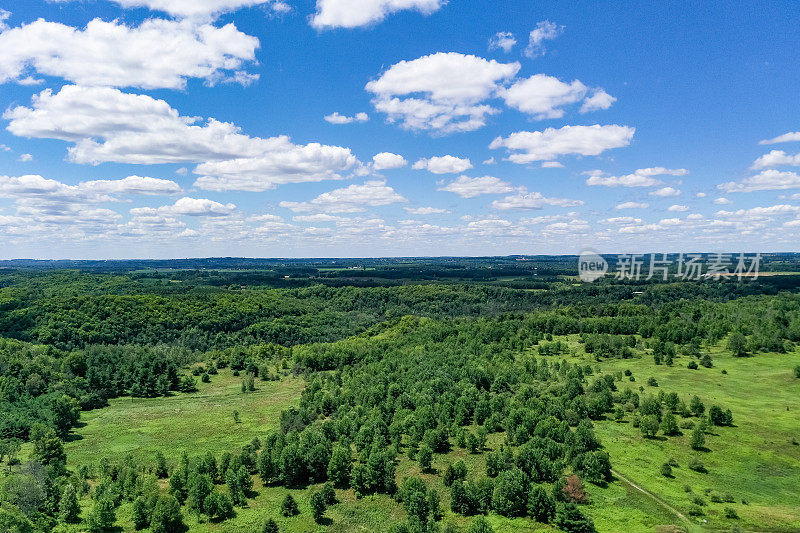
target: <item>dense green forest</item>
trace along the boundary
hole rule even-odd
[[[716,457],[715,448],[749,435],[750,410],[738,409],[734,396],[714,396],[700,380],[738,385],[740,361],[778,372],[799,396],[800,282],[794,257],[772,257],[775,274],[750,281],[577,283],[570,258],[435,260],[307,262],[172,264],[5,265],[0,281],[0,531],[302,531],[319,528],[343,531],[367,529],[396,532],[555,530],[574,532],[639,530],[635,527],[596,508],[620,486],[625,468],[614,444],[635,434],[637,446],[677,446],[689,453],[684,464],[673,456],[651,469],[661,485],[681,470],[699,476]],[[82,446],[83,417],[115,408],[117,399],[130,397],[152,402],[193,394],[199,398],[227,379],[236,380],[234,394],[255,398],[264,384],[303,381],[302,393],[275,418],[272,428],[225,451],[202,444],[178,451],[167,445],[151,454],[109,452],[81,465],[70,460],[70,448]],[[751,505],[740,495],[712,490],[700,495],[687,484],[685,508],[660,524],[689,529],[712,520],[716,528],[800,531],[800,515],[784,510],[786,494],[768,492]],[[800,482],[800,422],[784,428],[796,440],[773,450],[789,482]],[[751,465],[731,464],[710,475],[732,480]],[[377,521],[362,508],[368,501],[389,514]],[[234,425],[249,413],[237,409],[229,414]]]

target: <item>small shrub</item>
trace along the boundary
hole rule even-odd
[[[701,461],[696,458],[693,458],[689,461],[688,466],[691,470],[701,473],[707,473],[707,469]]]
[[[667,463],[663,463],[660,470],[661,475],[668,478],[672,478],[673,477],[671,464]]]
[[[201,381],[204,383],[209,383],[210,381],[210,377],[208,373],[203,373],[201,377]]]
[[[656,379],[654,377],[650,377],[647,382],[648,386],[657,387],[658,387],[658,383]]]
[[[472,523],[469,529],[469,533],[493,533],[494,531],[490,524],[486,520],[483,516],[478,516]]]
[[[690,369],[694,370],[698,369],[698,366],[696,362],[694,361],[690,361],[687,366]]]
[[[725,517],[729,519],[738,519],[739,517],[737,513],[734,509],[729,507],[725,507],[724,512]]]
[[[688,509],[688,514],[691,516],[702,516],[705,514],[703,508],[697,505],[693,505]]]
[[[705,446],[705,434],[701,426],[696,426],[692,432],[690,443],[691,448],[695,450],[702,450]]]
[[[338,502],[337,500],[333,484],[330,482],[326,482],[323,486],[320,492],[326,505],[332,505]]]
[[[432,463],[433,453],[430,447],[426,444],[422,444],[419,449],[416,455],[419,462],[420,467],[422,471],[426,472],[430,470]]]

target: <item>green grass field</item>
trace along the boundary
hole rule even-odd
[[[620,388],[644,385],[644,393],[676,392],[688,403],[693,394],[699,396],[708,408],[715,403],[731,409],[734,415],[734,427],[715,427],[705,442],[709,451],[693,451],[689,445],[689,430],[683,430],[683,436],[646,439],[628,422],[604,421],[596,424],[596,431],[610,454],[615,470],[640,487],[653,493],[686,515],[696,494],[708,503],[703,509],[706,515],[691,520],[710,529],[727,529],[737,524],[745,530],[760,531],[800,531],[800,445],[800,382],[792,374],[792,368],[800,363],[800,354],[760,354],[745,358],[735,358],[719,350],[713,350],[714,368],[687,369],[688,357],[676,357],[674,367],[656,366],[650,356],[632,360],[610,360],[598,364],[603,371],[612,373],[630,368],[637,382],[620,382]],[[594,515],[599,524],[616,521],[619,509],[597,509]],[[673,469],[674,478],[662,477],[659,466],[671,458],[675,458],[680,466]],[[706,491],[734,495],[736,503],[712,503]],[[693,457],[705,463],[709,473],[697,473],[686,466]],[[741,519],[731,520],[724,517],[724,507],[733,508]],[[650,387],[645,384],[651,375],[657,379],[659,387]]]
[[[614,470],[644,491],[618,480],[603,488],[588,485],[592,503],[586,507],[601,532],[652,532],[659,525],[690,525],[691,530],[728,531],[736,523],[746,531],[800,531],[798,491],[800,484],[800,446],[793,443],[800,438],[800,381],[792,377],[791,368],[800,363],[800,355],[763,354],[737,360],[717,350],[714,354],[714,368],[686,369],[687,357],[677,357],[673,367],[655,366],[651,358],[596,362],[585,356],[567,356],[572,361],[582,357],[603,372],[615,373],[630,368],[637,382],[619,381],[619,388],[644,386],[645,393],[678,392],[686,402],[696,393],[709,407],[716,402],[733,411],[735,427],[714,429],[706,444],[710,451],[696,453],[688,446],[688,435],[647,440],[629,422],[600,421],[595,428],[610,454]],[[225,369],[208,384],[200,383],[198,393],[151,399],[122,398],[112,401],[110,407],[83,414],[83,424],[67,447],[70,465],[95,464],[102,456],[116,461],[128,454],[148,459],[160,449],[173,464],[185,449],[190,455],[234,450],[278,425],[281,410],[297,404],[304,384],[303,379],[287,377],[278,382],[257,382],[258,391],[242,394],[239,379]],[[293,491],[302,513],[296,518],[281,518],[278,506],[288,490],[282,487],[263,487],[256,478],[256,497],[231,520],[211,524],[187,513],[186,522],[190,531],[243,533],[257,531],[269,516],[277,519],[282,531],[385,531],[406,518],[403,508],[388,496],[373,496],[358,500],[351,491],[336,491],[342,502],[328,509],[329,525],[319,527],[311,518],[309,499],[316,486]],[[412,475],[420,476],[441,494],[446,521],[465,527],[472,520],[449,512],[449,490],[442,485],[441,476],[421,473],[417,464],[402,454],[398,466],[398,481]],[[472,455],[457,447],[447,455],[435,455],[434,467],[440,471],[459,458],[466,462],[473,477],[485,475],[485,455]],[[494,515],[488,517],[497,533],[556,530],[527,519],[509,519]],[[124,532],[134,531],[130,521],[130,504],[124,504],[118,511],[118,523]],[[687,515],[695,494],[705,499],[704,516],[697,518]],[[671,457],[679,463],[671,480],[660,475],[659,467]],[[713,503],[706,490],[734,495],[736,503]],[[704,475],[686,467],[692,457],[699,457],[709,470]],[[741,519],[732,521],[723,516],[724,507],[733,507]],[[499,447],[504,435],[491,435],[489,448]],[[659,388],[645,385],[651,375],[659,381]],[[232,411],[239,410],[242,423],[234,423]],[[682,520],[670,508],[686,516]]]
[[[177,394],[167,397],[149,399],[124,397],[111,400],[110,406],[81,414],[82,426],[65,446],[70,467],[96,463],[100,458],[119,459],[128,454],[150,461],[157,450],[161,450],[169,461],[176,462],[184,450],[191,455],[209,451],[218,455],[225,451],[233,451],[257,436],[261,437],[279,424],[281,411],[297,403],[304,385],[303,379],[286,377],[279,381],[256,381],[257,390],[245,394],[241,392],[241,380],[226,369],[212,377],[211,383],[198,382],[198,392],[189,394]],[[233,416],[234,409],[240,412],[240,423],[235,422]]]

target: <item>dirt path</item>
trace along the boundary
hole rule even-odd
[[[618,472],[612,469],[612,474],[622,483],[646,495],[680,520],[681,523],[686,526],[689,532],[694,533],[729,531],[704,527],[703,525],[694,522],[687,517],[658,496],[647,490],[637,485],[627,478]],[[750,530],[741,530],[745,533],[766,533],[762,531]]]
[[[679,519],[680,522],[687,527],[689,531],[703,531],[702,527],[691,521],[683,514],[656,495],[645,489],[637,485],[618,472],[612,469],[611,472],[619,481],[646,495]]]

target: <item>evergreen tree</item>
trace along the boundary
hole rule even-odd
[[[705,444],[705,433],[701,425],[698,424],[692,432],[690,443],[691,448],[695,450],[700,450],[704,448]]]
[[[310,503],[312,510],[312,514],[314,519],[316,523],[321,523],[324,517],[324,515],[327,509],[327,504],[325,500],[325,496],[319,491],[311,495]]]
[[[555,514],[555,502],[552,498],[542,486],[535,486],[530,490],[527,509],[529,515],[538,522],[545,523],[549,523],[553,518]]]
[[[279,529],[277,524],[275,520],[269,517],[266,521],[262,530],[262,533],[279,533]]]
[[[291,494],[287,494],[282,503],[281,509],[283,516],[288,517],[292,517],[298,515],[299,511],[298,506],[295,500]]]
[[[170,479],[169,493],[171,494],[181,503],[185,502],[188,495],[188,489],[187,485],[188,479],[188,472],[182,467],[173,473]]]
[[[670,410],[663,416],[661,423],[660,428],[664,435],[673,436],[679,434],[679,430],[676,418]]]
[[[251,476],[247,469],[243,466],[240,466],[236,473],[237,481],[238,486],[240,487],[245,497],[251,493],[253,489],[253,481]]]
[[[709,410],[708,417],[711,424],[718,426],[728,426],[733,424],[733,419],[732,414],[730,410],[724,410],[720,407],[714,404]]]
[[[736,357],[743,357],[748,354],[747,347],[747,338],[739,331],[735,331],[730,336],[727,342],[727,349]]]
[[[327,505],[334,505],[337,501],[336,496],[333,484],[330,482],[326,482],[320,490],[321,494],[322,494]]]
[[[186,504],[189,509],[199,513],[204,512],[203,505],[206,499],[213,489],[213,484],[209,475],[196,471],[189,475],[187,486],[187,497]]]
[[[258,463],[258,472],[260,477],[265,485],[273,483],[279,478],[280,473],[278,467],[273,458],[271,449],[266,447],[260,452]]]
[[[64,489],[61,497],[59,501],[59,517],[62,522],[69,523],[75,523],[79,521],[80,508],[75,487],[71,484],[67,484]]]
[[[699,417],[703,415],[705,411],[705,407],[703,403],[698,396],[693,396],[690,402],[689,408],[691,412],[694,416]]]
[[[198,466],[198,471],[203,474],[207,474],[212,482],[213,483],[221,481],[217,464],[216,459],[211,452],[207,452]]]
[[[246,503],[246,497],[244,489],[240,483],[240,479],[239,470],[231,467],[227,472],[225,478],[228,489],[228,493],[234,505],[239,506],[244,506]]]
[[[42,434],[34,436],[34,441],[33,458],[42,464],[51,467],[59,475],[66,471],[66,454],[63,447],[63,443],[54,430],[48,430]]]
[[[457,480],[464,480],[467,475],[467,467],[463,461],[457,461],[456,463],[449,465],[445,471],[443,479],[444,485],[449,487]]]
[[[106,496],[102,496],[94,505],[88,516],[87,521],[88,528],[91,533],[99,533],[108,530],[112,528],[116,519],[116,512],[114,504],[112,500]]]
[[[640,430],[642,434],[645,438],[651,438],[655,437],[658,432],[660,425],[658,419],[655,415],[645,415],[640,422]]]
[[[169,494],[160,496],[153,510],[150,526],[152,533],[177,533],[182,531],[183,527],[183,519],[178,500],[172,495]]]
[[[433,452],[430,447],[426,444],[422,444],[418,452],[417,453],[417,457],[420,467],[423,472],[428,472],[431,467],[433,455]]]
[[[515,468],[511,470],[504,472],[498,477],[498,481],[495,486],[492,498],[492,505],[496,512],[501,515],[511,517],[522,516],[526,515],[529,480],[522,470]]]
[[[156,457],[155,461],[156,463],[154,472],[159,479],[164,479],[168,477],[168,469],[165,456],[160,450],[156,452]]]
[[[150,511],[146,499],[142,496],[138,496],[134,501],[132,507],[132,519],[136,530],[140,530],[149,526],[151,520]]]
[[[568,533],[594,533],[596,530],[591,519],[583,514],[574,503],[565,503],[557,506],[554,522],[558,528]]]
[[[441,501],[440,497],[438,493],[435,489],[431,489],[428,493],[428,507],[430,516],[433,521],[438,521],[442,519],[443,515],[441,507]]]
[[[337,444],[333,449],[327,472],[329,479],[337,486],[343,488],[349,487],[352,468],[352,464],[351,453],[349,447]]]
[[[233,508],[233,503],[230,497],[226,494],[214,489],[207,497],[203,505],[205,513],[213,520],[224,520],[232,517],[234,513]]]

